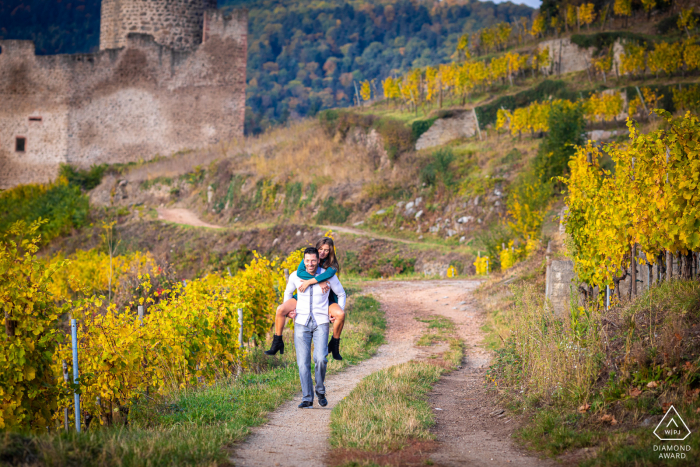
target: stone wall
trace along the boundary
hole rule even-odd
[[[545,48],[549,48],[549,54],[551,63],[549,72],[556,75],[564,74],[574,72],[584,71],[592,65],[594,47],[587,49],[579,47],[568,38],[561,38],[559,39],[553,39],[541,42],[538,47],[540,51]],[[616,41],[613,46],[613,67],[609,74],[613,77],[619,68],[620,60],[620,54],[624,52],[623,47],[620,41]]]
[[[575,275],[573,262],[569,260],[553,260],[547,265],[546,274],[546,297],[549,301],[552,307],[554,314],[559,317],[563,316],[568,312],[570,305],[572,286],[574,290],[574,294],[578,294],[577,289],[578,284],[575,283]]]
[[[475,136],[477,132],[476,121],[473,112],[467,111],[455,117],[437,119],[427,132],[423,133],[416,143],[416,150],[419,150],[446,144],[448,142],[456,139]]]
[[[554,74],[564,74],[574,72],[583,71],[590,66],[591,62],[593,49],[583,49],[572,43],[569,38],[561,38],[544,41],[539,44],[539,51],[549,47],[549,55],[551,63],[551,72]]]
[[[104,50],[91,54],[36,56],[31,41],[0,41],[0,94],[3,104],[0,108],[0,188],[31,182],[45,182],[55,177],[59,162],[67,162],[86,167],[99,163],[129,162],[171,154],[182,149],[202,147],[242,136],[244,127],[246,62],[247,58],[247,12],[243,10],[226,15],[218,11],[206,12],[210,29],[208,40],[191,51],[178,51],[157,43],[151,35],[129,34],[124,48]],[[26,138],[25,151],[17,152],[16,143],[18,137]]]
[[[217,8],[217,0],[102,0],[102,6],[100,36],[100,50],[118,48],[126,46],[128,33],[139,33],[152,35],[157,43],[178,50],[185,50],[198,46],[202,41],[202,35],[205,15],[205,11]]]

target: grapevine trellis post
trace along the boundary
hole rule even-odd
[[[78,385],[79,379],[78,352],[77,331],[77,325],[75,319],[71,319],[71,332],[72,342],[73,364],[73,383]],[[77,433],[81,431],[80,397],[79,392],[75,391],[74,394],[75,418],[75,424]]]
[[[238,339],[239,341],[239,348],[243,348],[243,312],[242,308],[238,308],[238,313],[239,333]]]
[[[143,326],[144,310],[144,306],[142,305],[140,305],[136,308],[138,308],[138,318],[140,322],[140,325]]]
[[[69,408],[67,405],[64,409],[64,425],[65,431],[69,431]],[[67,384],[69,381],[68,366],[66,361],[64,360],[62,364],[63,370],[63,374],[64,382]]]

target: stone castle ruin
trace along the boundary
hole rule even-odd
[[[244,126],[246,65],[247,59],[247,10],[216,11],[216,0],[102,0],[100,51],[92,54],[36,56],[33,41],[1,40],[0,46],[0,188],[9,188],[18,184],[50,181],[56,177],[60,163],[69,163],[83,168],[102,163],[123,163],[167,155],[183,149],[202,147],[242,136]]]

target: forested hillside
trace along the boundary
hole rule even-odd
[[[314,115],[319,109],[351,105],[355,91],[353,81],[376,80],[376,84],[394,72],[402,72],[413,67],[420,67],[449,61],[460,36],[502,22],[513,22],[524,16],[529,18],[533,10],[526,6],[509,3],[496,5],[491,2],[376,1],[343,1],[222,0],[219,5],[249,8],[249,48],[247,101],[248,111],[247,131],[256,133],[272,124],[297,116]]]
[[[249,49],[246,132],[257,133],[274,124],[284,122],[291,118],[314,114],[324,108],[351,105],[355,91],[354,81],[375,80],[376,84],[394,72],[401,73],[411,68],[443,63],[450,60],[460,36],[502,22],[513,22],[532,15],[533,10],[526,6],[507,3],[496,5],[491,2],[464,1],[446,2],[400,0],[396,1],[369,0],[357,1],[334,0],[324,1],[280,0],[219,0],[219,7],[244,7],[249,9]],[[0,39],[30,39],[35,41],[38,54],[77,53],[95,51],[99,45],[100,0],[12,0],[0,2]]]
[[[100,16],[100,0],[75,0],[71,1],[53,0],[0,0],[0,39],[17,39],[34,40],[37,54],[59,54],[96,51],[99,46]]]

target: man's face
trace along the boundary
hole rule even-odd
[[[309,274],[315,274],[317,267],[318,267],[319,259],[316,255],[312,254],[306,254],[304,257],[304,263],[306,270]]]

